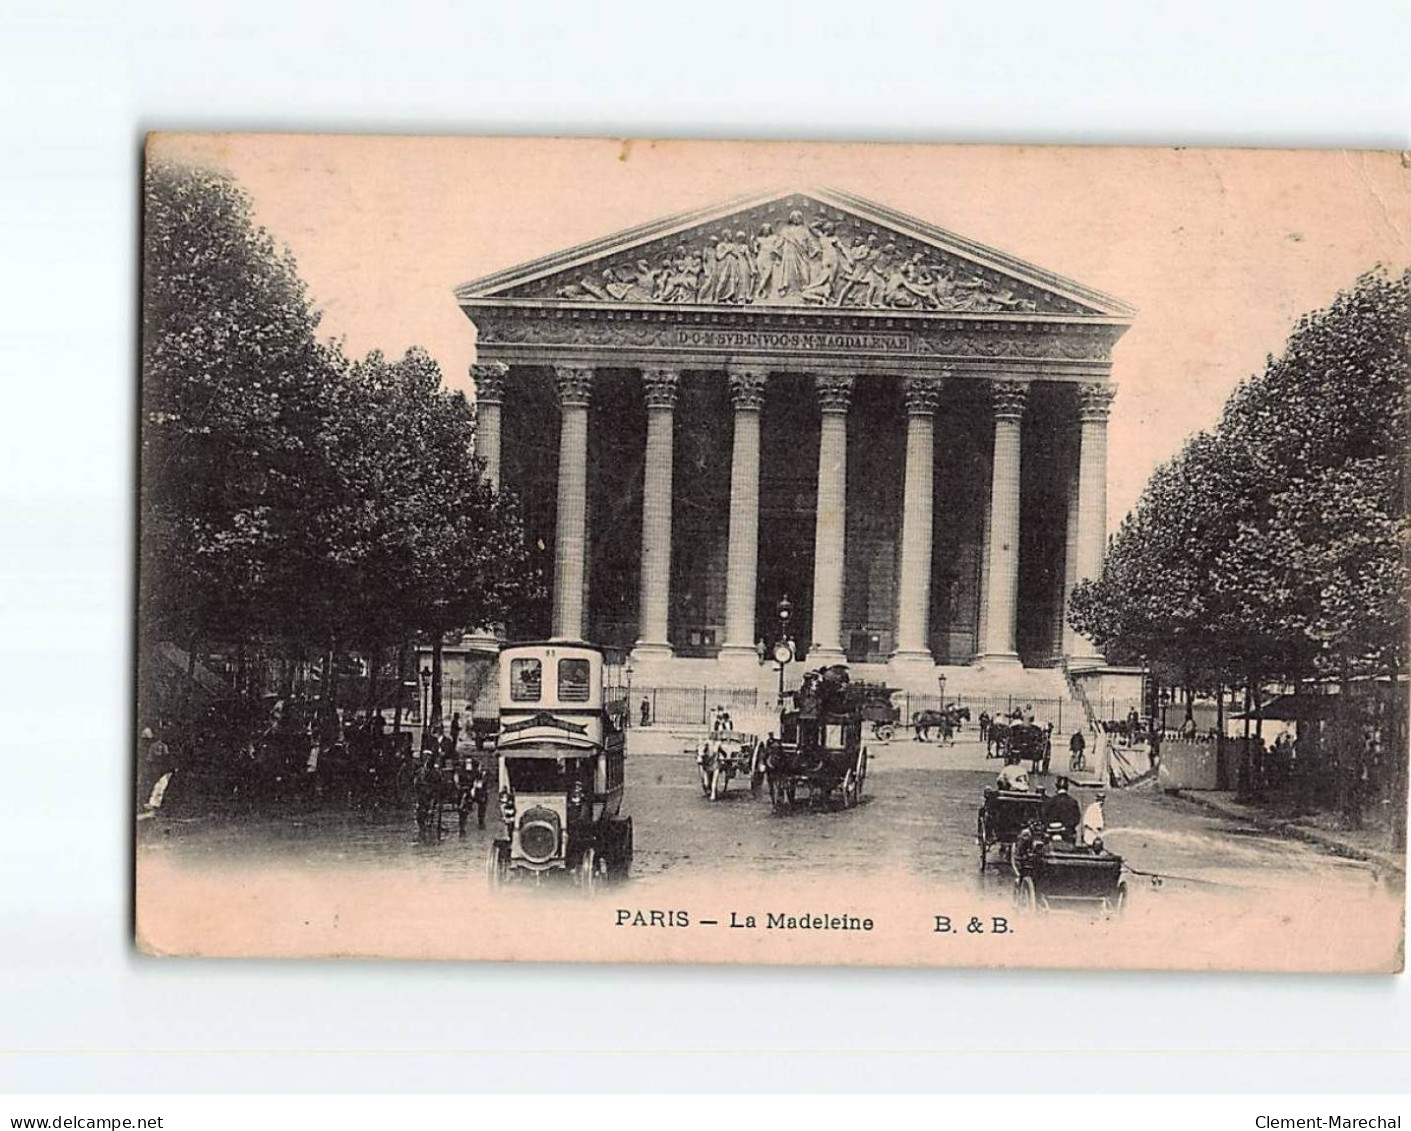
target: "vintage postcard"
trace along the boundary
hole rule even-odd
[[[168,134],[148,139],[143,188],[138,653],[134,806],[137,946],[154,955],[1398,972],[1403,962],[1407,743],[1407,395],[1411,308],[1411,161],[1399,153]]]

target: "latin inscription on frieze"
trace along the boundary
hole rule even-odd
[[[713,327],[684,327],[674,330],[674,344],[680,347],[730,350],[827,352],[858,351],[874,353],[910,353],[914,351],[913,336],[907,333],[794,330],[729,329]]]

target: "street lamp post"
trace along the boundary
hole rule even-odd
[[[786,593],[780,599],[776,608],[779,625],[779,634],[773,652],[778,674],[778,705],[782,709],[785,693],[785,671],[787,664],[794,659],[794,648],[788,633],[788,623],[792,614],[793,607]]]
[[[423,734],[425,734],[429,721],[432,670],[429,666],[424,666],[420,672],[422,685],[421,692],[421,721]]]
[[[626,682],[626,697],[624,719],[624,728],[630,728],[633,708],[632,689],[632,677],[635,672],[629,658],[624,667],[624,674]]]

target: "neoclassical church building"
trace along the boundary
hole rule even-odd
[[[902,686],[934,686],[936,671],[967,664],[995,673],[1102,664],[1092,645],[1064,625],[1065,597],[1077,581],[1099,572],[1105,545],[1107,420],[1113,395],[1111,353],[1135,311],[1114,298],[917,219],[837,190],[809,190],[761,195],[665,219],[505,270],[456,289],[456,300],[477,329],[478,442],[493,482],[516,493],[553,592],[545,622],[506,626],[509,635],[580,638],[629,651],[641,681],[706,680],[754,686],[763,655],[786,633],[805,663],[846,662]]]

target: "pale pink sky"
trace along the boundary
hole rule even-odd
[[[1115,349],[1113,376],[1119,387],[1110,425],[1109,525],[1114,527],[1135,502],[1152,468],[1175,452],[1190,432],[1213,424],[1229,391],[1279,349],[1300,313],[1323,305],[1377,261],[1399,270],[1411,262],[1411,168],[1395,153],[686,142],[257,135],[170,135],[154,140],[155,152],[219,166],[234,174],[253,196],[260,222],[291,249],[324,317],[323,332],[343,338],[354,355],[377,347],[392,355],[421,344],[438,359],[451,385],[466,387],[475,334],[451,294],[458,283],[628,227],[759,190],[831,186],[869,198],[1117,296],[1139,308],[1134,324]]]

